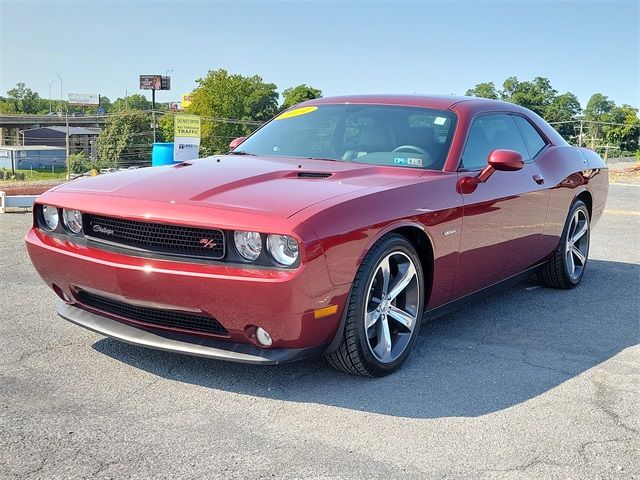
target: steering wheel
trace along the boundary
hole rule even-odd
[[[402,146],[397,147],[391,152],[411,152],[420,154],[429,157],[429,156],[428,152],[421,148],[417,146],[411,145],[404,145]]]

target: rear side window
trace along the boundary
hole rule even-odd
[[[545,147],[546,143],[534,127],[525,118],[518,116],[513,117],[523,136],[529,155],[524,159],[533,159]]]
[[[514,150],[520,153],[524,159],[529,159],[529,153],[522,136],[516,124],[512,115],[504,114],[490,114],[477,117],[472,124],[462,158],[462,168],[469,170],[476,170],[484,168],[487,164],[488,157],[491,151],[498,149],[507,149]]]

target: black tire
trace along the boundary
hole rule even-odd
[[[369,377],[379,377],[387,375],[399,369],[408,356],[418,335],[424,308],[424,284],[422,268],[419,257],[411,243],[403,236],[396,234],[388,234],[379,240],[365,256],[353,282],[347,306],[345,328],[340,345],[336,350],[325,355],[329,364],[338,370],[357,375]],[[415,267],[416,281],[412,280],[412,297],[417,299],[416,315],[418,319],[414,322],[412,331],[402,338],[403,351],[398,357],[387,363],[379,360],[373,353],[365,322],[365,313],[369,292],[380,264],[388,255],[407,256]],[[397,330],[391,335],[396,335],[396,339],[400,338]],[[395,324],[391,321],[389,325]]]
[[[558,289],[572,289],[579,285],[584,275],[588,259],[590,239],[590,219],[588,210],[585,204],[581,200],[576,200],[572,205],[567,218],[559,244],[549,260],[541,269],[538,273],[538,277],[541,283],[545,286]],[[586,241],[583,246],[584,263],[580,267],[579,273],[575,273],[575,266],[573,275],[571,272],[571,261],[576,262],[576,259],[568,259],[569,237],[570,231],[573,226],[573,220],[576,215],[583,216],[586,221],[587,230],[579,241]]]

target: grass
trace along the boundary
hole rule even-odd
[[[16,172],[18,177],[24,174],[24,180],[29,182],[38,181],[48,181],[65,180],[67,174],[66,168],[58,169],[54,172],[49,169],[22,169],[24,170],[17,169]],[[6,179],[9,181],[9,178]]]

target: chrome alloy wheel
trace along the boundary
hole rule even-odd
[[[582,209],[577,209],[574,214],[570,222],[566,240],[565,249],[567,272],[573,281],[579,280],[586,264],[589,248],[589,234],[588,236],[589,223],[588,214]]]
[[[420,297],[420,281],[414,264],[410,257],[404,253],[397,251],[384,257],[378,265],[368,287],[364,314],[365,328],[369,349],[376,359],[382,363],[387,364],[392,362],[402,355],[410,341],[418,321]]]

